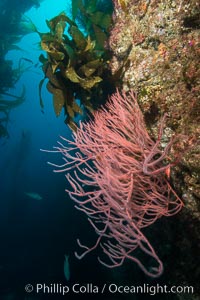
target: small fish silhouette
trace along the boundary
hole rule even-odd
[[[37,193],[31,192],[25,192],[25,196],[26,195],[31,198],[37,200],[42,200],[43,199],[42,196]]]

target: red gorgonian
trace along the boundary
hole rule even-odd
[[[117,91],[109,100],[106,107],[94,113],[94,118],[87,123],[80,123],[80,127],[74,135],[74,141],[69,141],[62,137],[58,144],[52,152],[60,152],[64,161],[62,165],[50,164],[56,167],[54,172],[66,172],[66,177],[71,186],[67,191],[72,199],[76,202],[76,207],[87,215],[88,219],[98,236],[96,243],[91,247],[84,246],[78,239],[78,244],[85,251],[79,256],[76,252],[76,257],[80,259],[99,245],[107,257],[106,261],[99,257],[97,258],[103,265],[111,268],[122,265],[125,259],[133,260],[149,277],[156,277],[162,274],[163,265],[150,243],[142,232],[143,228],[149,226],[162,216],[171,216],[177,213],[182,207],[183,203],[169,184],[166,172],[170,168],[170,164],[164,164],[163,160],[165,159],[174,141],[173,137],[163,151],[160,146],[166,115],[162,118],[157,141],[153,141],[146,129],[142,113],[133,92],[121,94]],[[155,260],[155,266],[148,268],[139,256],[135,254],[137,249]]]

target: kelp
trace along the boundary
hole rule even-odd
[[[0,138],[5,137],[9,137],[7,126],[9,119],[9,114],[12,109],[22,104],[25,100],[25,88],[23,87],[22,93],[18,96],[10,94],[8,91],[14,88],[16,83],[24,72],[30,68],[30,66],[27,67],[23,65],[22,61],[26,61],[28,63],[32,65],[32,61],[27,58],[22,57],[19,61],[18,65],[15,69],[13,66],[13,61],[7,59],[6,56],[9,50],[23,50],[17,44],[24,35],[25,34],[31,31],[33,32],[36,28],[34,28],[32,23],[32,30],[24,27],[23,20],[23,13],[33,6],[39,6],[39,4],[42,0],[13,1],[5,0],[1,2],[0,20],[0,26],[1,30],[0,35],[0,99]],[[16,60],[15,63],[16,66]]]
[[[19,62],[19,66],[17,68],[13,68],[13,61],[7,59],[6,56],[9,51],[13,50],[17,50],[22,51],[22,49],[17,44],[20,40],[23,35],[24,37],[24,32],[21,26],[21,15],[19,12],[22,7],[19,3],[16,11],[13,6],[13,3],[11,6],[4,1],[2,4],[2,9],[0,12],[0,28],[2,28],[0,35],[0,66],[1,64],[0,73],[0,94],[1,94],[9,89],[14,87],[24,70],[21,69],[21,62]]]
[[[0,117],[0,138],[8,138],[9,136],[8,129],[7,131],[7,126],[4,124],[3,124],[5,121],[5,119],[1,119]]]
[[[72,14],[73,20],[77,20],[78,24],[79,22],[86,32],[89,32],[93,40],[95,40],[97,45],[99,49],[104,51],[104,45],[107,38],[112,21],[112,14],[113,8],[112,1],[94,0],[77,0],[72,2]]]
[[[40,55],[39,59],[42,64],[42,69],[45,76],[39,83],[39,96],[41,109],[44,110],[44,104],[41,93],[42,87],[46,79],[48,80],[47,85],[47,89],[53,96],[53,105],[56,116],[60,115],[63,108],[66,116],[65,122],[73,129],[77,128],[73,118],[78,114],[82,114],[84,108],[93,111],[94,107],[100,102],[105,91],[103,81],[109,81],[110,72],[109,74],[108,61],[110,54],[104,48],[104,43],[107,36],[107,31],[111,21],[111,17],[105,13],[98,11],[93,11],[94,7],[94,0],[91,7],[88,6],[84,7],[82,1],[75,0],[72,5],[72,9],[73,21],[63,12],[57,16],[46,22],[50,31],[46,33],[40,33],[33,24],[32,27],[39,35],[41,39],[40,46],[46,52],[47,56]],[[89,30],[81,31],[75,20],[79,12],[87,21],[84,28]],[[80,100],[80,105],[77,104],[77,99]],[[96,15],[96,20],[92,14]]]
[[[14,95],[7,92],[3,92],[5,93],[1,94],[0,101],[0,112],[5,111],[9,111],[9,110],[14,108],[18,106],[24,102],[25,100],[25,86],[23,86],[22,92],[20,96]],[[13,100],[9,98],[14,98],[14,100]],[[2,96],[4,97],[2,100]],[[6,99],[4,98],[9,97]]]
[[[10,110],[11,110],[22,104],[25,100],[25,88],[24,85],[21,94],[19,96],[11,94],[7,92],[2,93],[0,96],[0,138],[10,137],[8,132],[7,127],[9,120],[9,116]]]

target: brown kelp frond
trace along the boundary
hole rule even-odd
[[[41,81],[39,85],[39,96],[41,108],[44,109],[44,104],[41,95],[41,89],[46,78],[48,80],[47,89],[53,96],[53,105],[56,116],[59,116],[63,108],[66,116],[65,122],[72,128],[77,128],[74,119],[78,114],[82,114],[85,108],[92,112],[95,105],[97,106],[104,98],[105,89],[104,85],[109,83],[109,78],[108,62],[109,54],[104,48],[103,44],[107,35],[106,30],[107,26],[103,17],[104,12],[99,13],[99,18],[94,21],[85,8],[84,12],[80,1],[79,14],[89,15],[86,21],[90,23],[90,29],[83,33],[79,28],[75,21],[71,19],[63,12],[51,19],[46,21],[50,31],[44,34],[40,33],[41,43],[41,48],[46,52],[47,56],[41,55],[39,59],[42,64],[42,68],[45,76]],[[78,13],[73,7],[73,16]],[[78,99],[81,104],[76,104]],[[109,18],[104,14],[105,19]],[[106,21],[110,24],[109,20]],[[91,30],[91,25],[93,29]]]

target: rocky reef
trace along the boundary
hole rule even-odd
[[[148,129],[152,136],[157,136],[156,128],[161,116],[166,112],[168,115],[163,142],[163,147],[170,138],[175,135],[179,137],[168,160],[178,159],[171,171],[171,182],[179,195],[183,200],[185,206],[180,214],[167,226],[168,219],[162,228],[165,239],[166,247],[158,249],[165,258],[166,272],[165,277],[168,282],[181,285],[188,284],[193,285],[198,296],[198,279],[200,275],[200,269],[197,262],[200,243],[200,148],[199,140],[200,132],[200,104],[199,100],[200,94],[200,8],[199,2],[192,0],[146,1],[142,0],[136,1],[114,0],[115,10],[113,16],[114,24],[111,31],[108,46],[111,50],[113,55],[110,64],[111,71],[113,75],[120,72],[121,80],[121,86],[126,90],[132,89],[137,93],[139,104],[144,115]],[[170,255],[166,255],[166,249],[170,249]],[[186,299],[179,295],[178,299]],[[172,263],[173,270],[169,268]],[[154,234],[158,234],[155,229]]]

